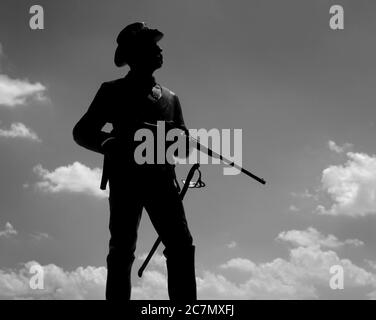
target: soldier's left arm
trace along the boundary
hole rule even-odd
[[[106,109],[110,107],[111,102],[110,101],[111,95],[108,94],[108,90],[105,83],[101,85],[101,86],[87,111],[74,127],[73,132],[73,137],[77,144],[92,151],[104,154],[105,150],[103,147],[104,142],[111,138],[111,133],[103,132],[102,129],[107,122],[106,119]]]

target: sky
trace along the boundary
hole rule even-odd
[[[102,156],[75,145],[71,130],[87,109],[101,83],[124,76],[129,69],[115,67],[113,60],[117,35],[122,28],[135,21],[145,21],[150,27],[160,29],[165,35],[160,44],[163,50],[164,66],[154,74],[157,81],[177,94],[182,105],[185,122],[189,128],[242,129],[242,166],[267,180],[265,187],[244,175],[225,176],[221,165],[201,165],[205,189],[189,190],[184,202],[189,225],[196,247],[196,271],[199,299],[375,299],[376,294],[376,139],[375,85],[376,81],[375,2],[368,0],[353,1],[347,0],[171,1],[70,0],[64,1],[37,1],[44,8],[44,30],[33,30],[29,27],[31,0],[1,0],[0,8],[0,299],[103,299],[106,276],[106,260],[108,241],[108,193],[99,190]],[[157,237],[145,211],[141,223],[132,280],[134,299],[168,299],[165,262],[160,248],[141,280],[135,273]],[[345,21],[344,30],[332,30],[329,26],[329,7],[334,4],[343,5]],[[30,289],[30,266],[40,264],[45,273],[43,290]],[[341,291],[330,289],[331,267],[340,265],[343,269],[344,287]],[[182,165],[176,170],[181,179],[187,174],[189,167]]]

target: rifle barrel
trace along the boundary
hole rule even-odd
[[[213,155],[218,158],[223,162],[230,166],[231,166],[237,169],[243,173],[254,179],[262,184],[266,184],[265,180],[255,175],[249,171],[232,161],[226,158],[222,155],[203,145],[196,139],[191,136],[188,136],[191,141],[195,142],[198,148],[197,149],[201,150],[208,154],[208,155],[213,156]]]

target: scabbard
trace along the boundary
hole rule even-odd
[[[181,199],[183,200],[186,193],[189,187],[190,181],[191,181],[196,170],[198,170],[199,166],[200,166],[198,162],[191,167],[191,168],[188,174],[185,182],[184,185],[179,194]],[[138,271],[138,277],[142,277],[143,272],[154,254],[158,247],[161,242],[161,237],[160,239],[159,235],[148,255],[142,265]]]

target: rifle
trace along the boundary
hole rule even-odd
[[[265,180],[255,175],[249,171],[230,160],[226,158],[222,155],[203,145],[196,139],[191,136],[186,134],[189,140],[193,142],[197,145],[197,149],[201,151],[201,150],[209,155],[209,156],[218,158],[219,159],[224,163],[237,169],[241,172],[254,179],[262,184],[266,184]]]
[[[180,129],[185,136],[192,142],[196,145],[196,149],[204,152],[210,156],[213,157],[220,159],[222,162],[237,169],[241,172],[245,174],[259,182],[259,183],[264,184],[266,183],[265,180],[255,175],[249,171],[230,160],[226,158],[222,155],[203,145],[196,139],[191,136],[186,128],[181,127],[174,124],[174,128],[179,129]],[[143,124],[147,126],[158,127],[158,124],[155,124],[147,122],[143,122]]]
[[[222,155],[201,144],[198,140],[190,136],[188,131],[184,128],[179,128],[183,131],[185,135],[188,139],[196,144],[196,148],[206,153],[212,157],[216,157],[226,164],[233,167],[262,184],[266,184],[265,180],[257,176],[230,160],[226,158]],[[206,185],[201,181],[201,173],[199,170],[199,164],[197,163],[192,166],[190,170],[184,183],[183,189],[181,190],[180,195],[182,201],[189,187],[202,187]],[[138,276],[142,277],[143,272],[161,242],[161,238],[158,237],[149,253],[147,257],[140,268],[138,272]],[[199,179],[193,186],[190,186],[190,183],[196,170],[198,170],[200,174]],[[146,123],[147,125],[158,126],[154,124]]]

